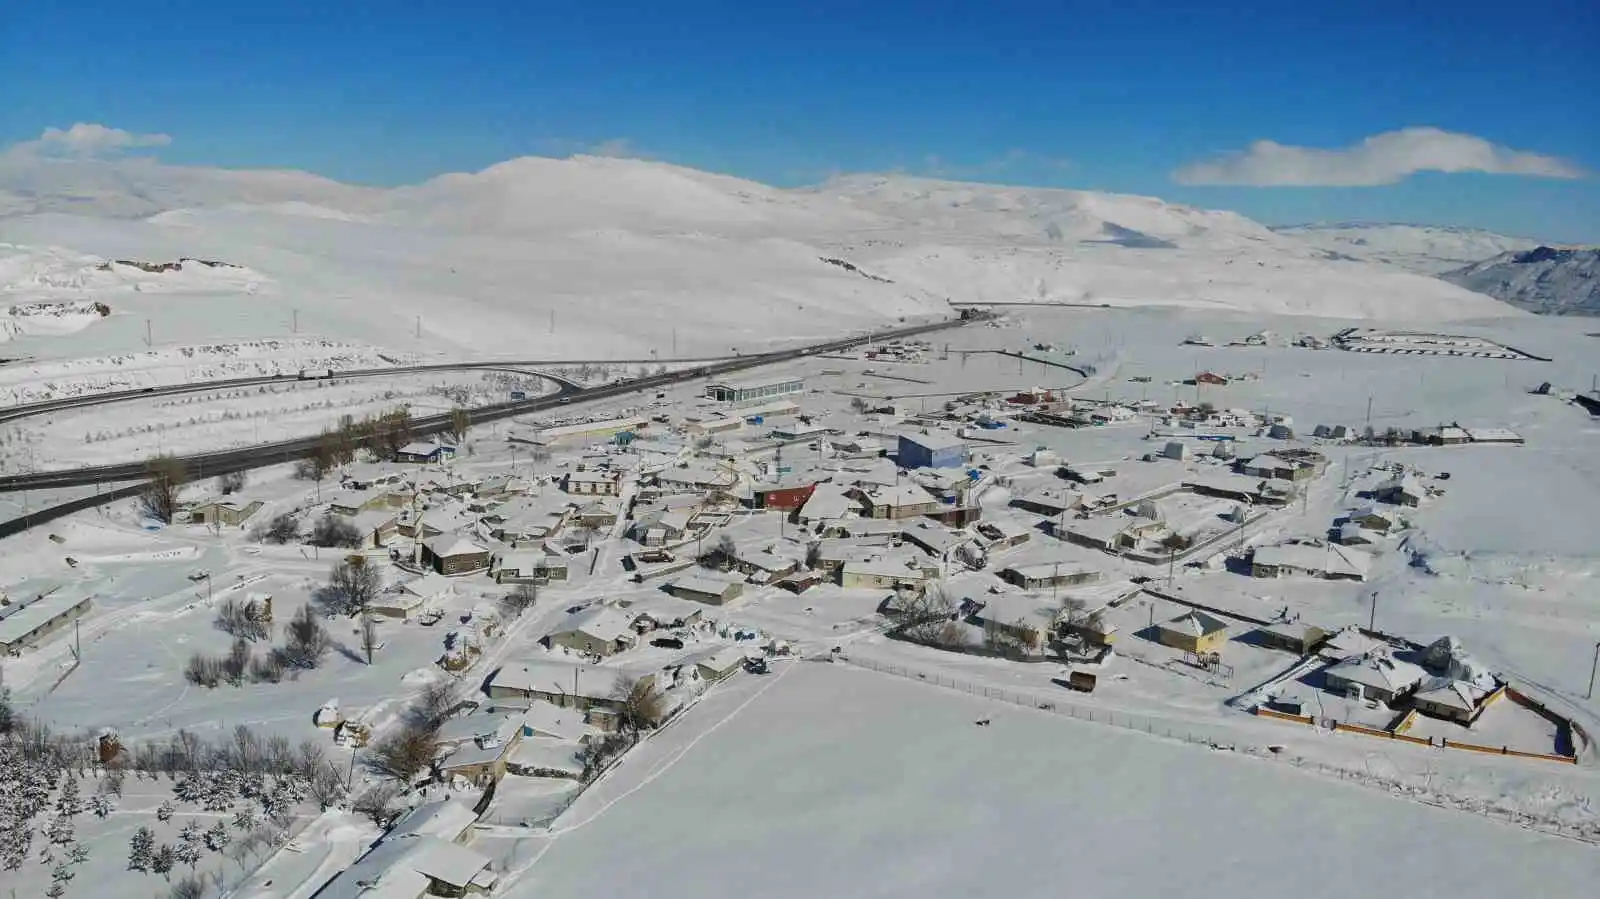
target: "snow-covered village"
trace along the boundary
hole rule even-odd
[[[701,899],[1163,897],[1209,889],[1228,899],[1587,897],[1600,881],[1600,287],[1600,134],[1581,113],[1599,22],[1590,6],[1550,0],[1508,27],[1502,10],[1268,8],[818,4],[275,4],[270,11],[178,1],[154,12],[137,4],[33,4],[2,14],[0,121],[0,899]]]

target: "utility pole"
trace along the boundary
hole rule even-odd
[[[1367,402],[1366,421],[1366,426],[1370,428],[1371,424],[1373,398],[1370,394]]]
[[[1591,699],[1593,696],[1596,677],[1596,673],[1600,671],[1600,641],[1596,642],[1594,661],[1592,665],[1591,674],[1588,690],[1586,694],[1586,699]]]
[[[1371,597],[1371,611],[1369,621],[1369,631],[1376,632],[1375,622],[1378,599],[1378,591],[1374,590]],[[1600,648],[1599,644],[1596,648]]]
[[[146,343],[148,347],[153,345],[152,336],[152,326],[151,319],[147,318],[145,321],[146,327]]]
[[[415,319],[415,335],[419,340],[421,336],[421,318],[418,314]]]
[[[555,332],[555,310],[551,308],[549,315],[549,333],[554,334]]]
[[[292,309],[292,333],[298,333],[298,309]]]

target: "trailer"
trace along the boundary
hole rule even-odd
[[[299,373],[299,380],[322,380],[331,378],[334,372],[330,369],[302,369]]]
[[[1064,677],[1056,677],[1051,680],[1058,685],[1080,692],[1091,693],[1095,690],[1097,683],[1097,676],[1091,672],[1081,671],[1073,671]]]

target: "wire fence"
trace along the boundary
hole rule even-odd
[[[1212,728],[1193,721],[1176,722],[1169,719],[1083,705],[1059,696],[1051,696],[985,685],[944,674],[879,662],[870,658],[837,654],[833,658],[848,664],[1023,707],[1215,749],[1238,752],[1249,757],[1285,762],[1299,768],[1385,791],[1392,795],[1438,808],[1473,813],[1492,820],[1559,837],[1600,846],[1600,821],[1567,822],[1549,815],[1536,814],[1479,799],[1456,797],[1438,791],[1433,788],[1434,771],[1408,777],[1391,777],[1374,774],[1365,767],[1348,768],[1273,751],[1269,746],[1239,745],[1238,734],[1221,725]]]

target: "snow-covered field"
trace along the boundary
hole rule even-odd
[[[662,773],[602,816],[559,835],[506,895],[514,897],[619,896],[801,896],[1158,895],[1202,884],[1238,897],[1339,897],[1403,882],[1409,895],[1460,899],[1523,894],[1578,895],[1590,888],[1596,849],[1422,806],[1310,775],[1276,762],[1244,758],[967,697],[872,673],[801,662],[770,676],[771,686]],[[569,815],[583,821],[582,802]]]

